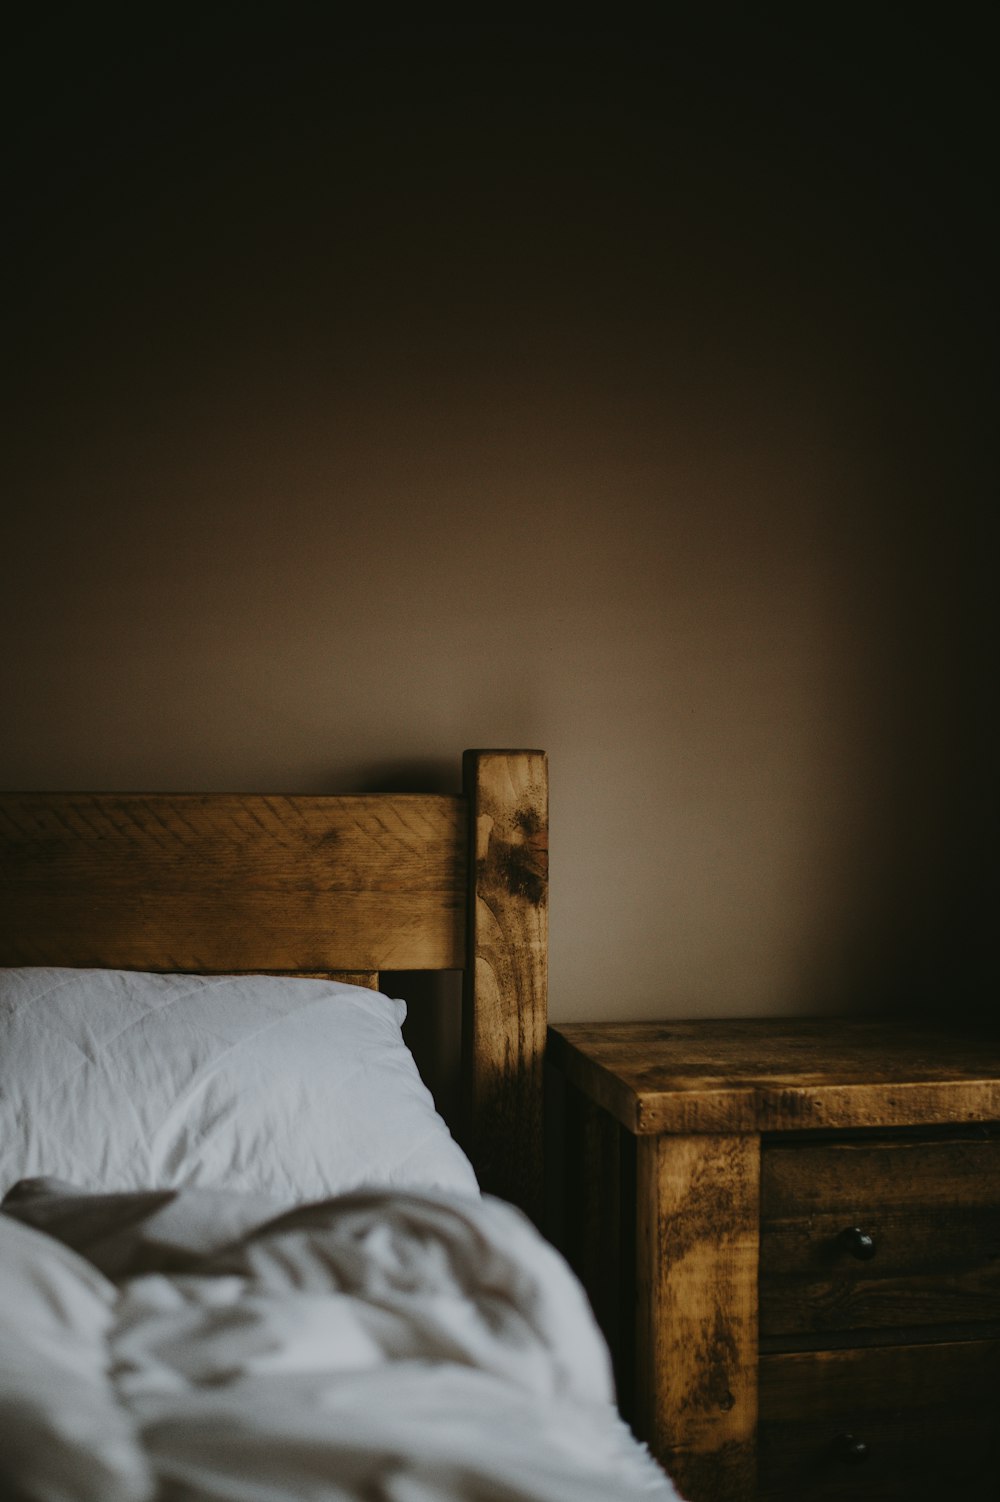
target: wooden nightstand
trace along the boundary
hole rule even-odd
[[[796,1502],[961,1497],[964,1502],[997,1502],[1000,1486],[1000,1039],[890,1022],[780,1019],[556,1026],[549,1029],[551,1080],[565,1096],[565,1249],[584,1282],[613,1349],[623,1411],[692,1502]]]

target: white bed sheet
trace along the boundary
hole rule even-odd
[[[674,1502],[677,1493],[614,1412],[608,1356],[581,1290],[567,1267],[518,1212],[497,1200],[442,1194],[359,1192],[272,1217],[264,1199],[206,1190],[107,1196],[82,1195],[50,1182],[15,1190],[0,1217],[0,1489],[33,1502],[283,1502],[305,1498],[377,1502]]]

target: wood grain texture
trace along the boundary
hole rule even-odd
[[[637,1144],[636,1191],[636,1426],[690,1502],[751,1502],[755,1494],[759,1144],[754,1137],[643,1137]]]
[[[946,1498],[961,1498],[963,1502],[994,1502],[1000,1490],[1000,1429],[996,1416],[1000,1361],[1000,1341],[992,1340],[762,1356],[760,1360],[760,1502],[940,1502]],[[849,1433],[868,1447],[861,1464],[844,1461],[836,1438]]]
[[[539,1224],[542,1214],[542,1139],[543,1062],[546,1032],[548,901],[548,789],[546,756],[541,752],[477,751],[466,753],[464,771],[474,855],[470,863],[469,924],[463,1019],[464,1076],[470,1148],[485,1189],[521,1204]]]
[[[245,795],[6,794],[0,802],[0,965],[40,964],[201,972],[263,969],[302,971],[459,968],[465,958],[466,826],[464,799],[437,796],[271,797]]]
[[[378,971],[297,971],[292,973],[299,978],[322,979],[357,986],[375,991],[379,990],[380,980]],[[273,971],[261,972],[255,970],[255,974],[264,973],[279,976],[290,972]]]
[[[762,1132],[904,1126],[1000,1118],[1000,1039],[995,1031],[960,1035],[944,1026],[901,1027],[900,1023],[846,1019],[741,1019],[667,1023],[560,1024],[552,1029],[553,1057],[569,1078],[636,1134]]]
[[[767,1145],[763,1153],[761,1195],[760,1326],[762,1336],[914,1326],[950,1325],[1000,1320],[1000,1138],[967,1134],[948,1140],[891,1139]],[[858,1224],[874,1239],[875,1253],[871,1260],[857,1261],[843,1237],[844,1229]]]

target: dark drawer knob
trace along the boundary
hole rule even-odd
[[[841,1245],[856,1259],[864,1261],[870,1260],[876,1255],[876,1244],[873,1237],[857,1225],[844,1230],[841,1234],[840,1239]]]
[[[868,1457],[869,1451],[866,1443],[851,1433],[841,1433],[834,1439],[834,1450],[837,1458],[845,1464],[856,1465],[863,1463]]]

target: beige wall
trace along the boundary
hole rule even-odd
[[[498,132],[499,74],[486,69],[457,122],[439,105],[413,117],[397,105],[365,135],[356,110],[377,72],[368,57],[336,131],[325,119],[316,76],[262,128],[247,101],[117,154],[106,171],[68,172],[33,202],[24,238],[8,440],[0,781],[10,787],[340,790],[383,786],[454,787],[463,746],[532,744],[549,750],[552,782],[552,1015],[559,1019],[972,1005],[984,952],[986,706],[976,687],[989,676],[975,323],[948,276],[960,253],[919,240],[936,204],[889,203],[860,138],[805,172],[790,120],[831,141],[799,103],[777,125],[742,116],[699,136],[695,105],[667,120],[655,91],[641,96],[648,120],[587,114],[573,68],[561,75],[559,115],[532,71],[525,84],[533,128]],[[636,91],[627,67],[613,89],[619,105]]]

